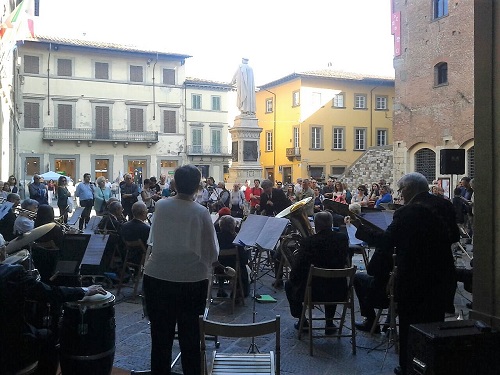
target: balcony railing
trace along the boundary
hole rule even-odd
[[[204,146],[188,145],[187,148],[187,155],[208,155],[231,156],[231,155],[228,150],[228,147],[216,146]]]
[[[105,141],[124,142],[147,143],[158,143],[158,132],[137,132],[118,130],[111,130],[107,131],[92,129],[62,129],[47,127],[43,128],[43,139],[51,141],[59,140],[82,141]]]
[[[295,147],[293,148],[286,148],[286,157],[299,157],[301,156],[300,151],[300,147]]]

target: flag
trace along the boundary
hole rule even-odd
[[[16,41],[22,39],[29,35],[34,38],[34,0],[23,0],[13,11],[6,20],[0,27],[0,39],[4,39]]]

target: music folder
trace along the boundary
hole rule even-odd
[[[74,211],[72,216],[68,218],[68,220],[67,224],[70,225],[75,225],[83,212],[84,208],[82,207],[77,207]]]
[[[256,215],[251,214],[242,223],[241,229],[233,242],[233,244],[241,246],[250,246],[257,247],[263,250],[273,250],[289,221],[288,219]]]
[[[96,266],[100,265],[101,261],[107,242],[109,238],[109,235],[96,234],[92,234],[86,248],[86,250],[82,260],[81,264],[90,265],[96,265]]]

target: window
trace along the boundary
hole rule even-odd
[[[309,175],[314,179],[324,179],[324,167],[322,166],[309,166]]]
[[[293,132],[294,148],[296,148],[300,147],[300,134],[299,129],[298,127],[294,127]]]
[[[357,150],[365,150],[366,148],[366,129],[364,128],[358,128],[356,129],[355,130],[355,142],[354,149]]]
[[[376,99],[376,110],[387,110],[388,106],[387,105],[388,98],[385,96],[376,96],[375,101]]]
[[[176,118],[177,118],[176,113],[176,111],[168,110],[163,110],[163,132],[166,133],[177,133]]]
[[[95,79],[101,79],[108,80],[109,78],[109,65],[108,63],[96,62],[95,65]]]
[[[106,178],[110,178],[111,177],[109,171],[110,159],[95,159],[94,164],[94,180],[101,176]]]
[[[266,113],[272,113],[273,111],[273,99],[266,99]]]
[[[32,176],[35,174],[39,174],[41,169],[41,166],[40,157],[26,157],[25,161],[26,175]]]
[[[212,96],[212,110],[216,111],[220,111],[221,107],[221,97],[219,96]]]
[[[201,99],[202,99],[201,95],[197,94],[192,94],[192,109],[201,109],[202,107]]]
[[[129,121],[130,131],[135,132],[143,132],[144,130],[144,109],[142,108],[129,108]]]
[[[221,130],[219,129],[211,129],[211,150],[213,154],[220,154],[221,152]]]
[[[322,128],[320,127],[312,127],[311,130],[311,149],[321,149],[322,147]]]
[[[344,99],[344,93],[341,93],[334,95],[333,102],[333,107],[336,108],[345,108]]]
[[[333,130],[333,149],[336,150],[341,150],[345,148],[344,145],[344,128],[336,127]]]
[[[433,0],[433,17],[434,19],[443,17],[448,15],[448,0]]]
[[[171,85],[175,85],[175,70],[173,69],[165,69],[167,68],[163,69],[163,84]]]
[[[388,133],[386,129],[378,129],[377,132],[377,146],[386,146],[388,143],[388,141],[387,137]]]
[[[355,101],[355,105],[354,108],[357,109],[364,109],[368,108],[366,106],[367,99],[365,94],[355,94],[354,101]]]
[[[33,129],[41,127],[40,126],[40,105],[39,103],[31,102],[25,102],[24,105],[24,128],[29,128]]]
[[[300,105],[300,91],[294,91],[292,94],[292,106],[295,107]]]
[[[60,76],[72,76],[72,60],[68,59],[57,59],[57,75]]]
[[[436,155],[434,151],[428,148],[423,148],[415,153],[415,172],[418,172],[424,175],[429,183],[436,179]]]
[[[143,71],[143,67],[141,66],[130,65],[130,81],[133,82],[144,82]]]
[[[35,56],[25,55],[24,58],[24,73],[35,74],[39,74],[39,57]]]
[[[331,175],[334,177],[339,177],[345,173],[346,167],[344,166],[332,166],[331,169]]]
[[[192,128],[192,151],[195,153],[201,153],[202,151],[202,129],[198,128],[194,128],[193,130]]]
[[[57,104],[57,128],[60,129],[72,129],[73,127],[73,105],[71,104]]]
[[[446,62],[442,62],[435,65],[434,70],[435,82],[435,86],[444,85],[448,83],[447,75],[448,69],[447,63]]]
[[[109,139],[110,115],[110,107],[106,106],[95,106],[95,123],[96,139]]]
[[[271,131],[267,131],[266,134],[266,151],[268,152],[273,151],[273,134]]]

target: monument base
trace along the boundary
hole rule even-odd
[[[262,180],[262,176],[263,170],[260,166],[252,166],[244,165],[236,166],[233,164],[229,171],[228,182],[233,183],[238,183],[243,185],[246,180],[250,180],[252,184],[255,178],[256,179]]]

